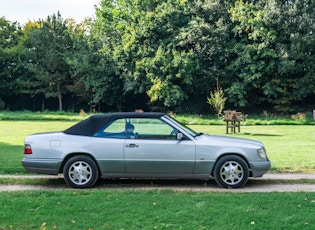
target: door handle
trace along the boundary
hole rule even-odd
[[[134,144],[129,144],[124,147],[126,147],[135,148],[139,146],[135,144]]]

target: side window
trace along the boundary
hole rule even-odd
[[[108,124],[99,131],[92,136],[99,137],[113,138],[122,139],[126,138],[126,130],[125,132],[126,123],[125,119],[118,119]]]
[[[134,119],[130,119],[130,123],[134,126],[134,137],[132,138],[141,139],[155,139],[174,140],[176,139],[176,135],[178,131],[163,121],[159,119],[149,118],[132,118]]]

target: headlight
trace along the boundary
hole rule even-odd
[[[267,159],[267,155],[265,149],[263,148],[257,150],[258,155],[262,158]]]

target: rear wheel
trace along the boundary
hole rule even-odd
[[[91,187],[95,184],[98,179],[99,174],[97,165],[96,164],[90,157],[83,155],[79,155],[71,158],[65,163],[63,172],[66,183],[70,186],[74,188],[87,188]]]
[[[225,156],[218,160],[218,161],[215,166],[214,171],[214,177],[217,184],[222,187],[227,188],[238,188],[243,187],[246,183],[248,179],[249,175],[249,171],[247,163],[241,158],[237,156],[233,155],[228,155],[230,156]]]

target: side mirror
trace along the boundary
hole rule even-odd
[[[183,140],[184,139],[184,135],[182,133],[178,132],[176,136],[176,139],[179,140]]]

